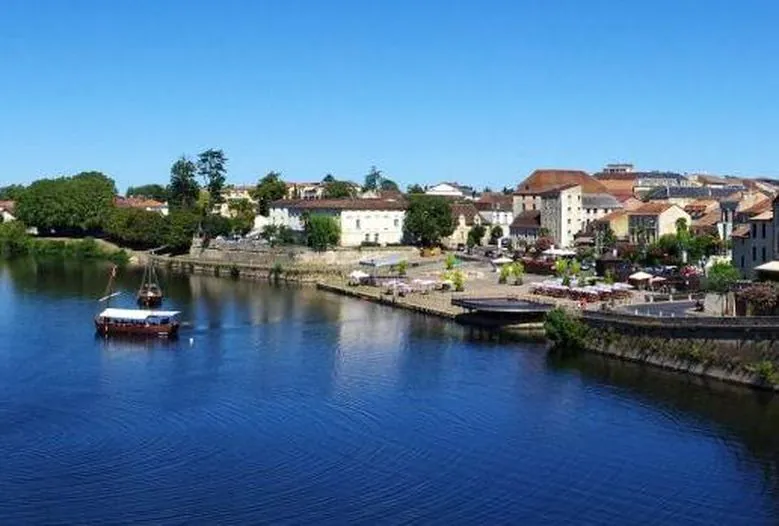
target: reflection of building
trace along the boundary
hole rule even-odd
[[[338,360],[336,382],[342,384],[353,382],[363,382],[369,379],[381,378],[384,382],[392,382],[397,373],[399,356],[407,347],[405,342],[409,325],[409,318],[401,312],[366,313],[366,309],[380,308],[347,298],[339,298],[338,305],[332,306],[339,309],[339,319],[337,324],[339,337],[338,346]]]
[[[283,200],[272,203],[269,212],[268,223],[287,227],[296,232],[303,232],[306,215],[318,214],[333,217],[339,224],[341,232],[340,246],[359,246],[364,243],[384,245],[401,243],[403,236],[403,226],[407,204],[404,200],[360,199],[304,199],[302,200]]]

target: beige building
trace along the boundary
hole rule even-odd
[[[676,233],[676,221],[681,218],[685,219],[688,226],[692,224],[690,215],[677,205],[665,202],[650,202],[636,209],[627,212],[628,218],[628,235],[630,242],[636,244],[653,242],[663,235]]]
[[[616,239],[628,239],[629,233],[629,228],[628,211],[624,210],[617,210],[595,221],[595,230],[604,230],[607,225],[611,229]]]
[[[480,225],[485,227],[485,235],[481,243],[489,239],[489,231],[490,225],[481,215],[476,207],[472,202],[465,203],[455,203],[451,205],[452,214],[455,227],[454,231],[452,235],[442,240],[442,243],[449,248],[453,248],[461,244],[466,245],[470,231],[475,226]]]

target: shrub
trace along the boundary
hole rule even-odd
[[[457,259],[455,255],[450,253],[451,254],[448,254],[445,260],[445,268],[446,270],[450,270],[454,269],[454,268],[457,263]]]
[[[404,260],[402,260],[396,265],[396,269],[399,275],[401,276],[405,276],[407,272],[408,266],[408,261]]]
[[[498,278],[499,283],[503,284],[507,283],[509,277],[512,273],[512,265],[501,265],[499,272],[499,280]]]
[[[586,348],[586,340],[589,334],[589,328],[580,321],[572,317],[565,311],[559,308],[555,308],[547,314],[544,326],[547,337],[553,342],[555,346],[561,349],[578,351]]]

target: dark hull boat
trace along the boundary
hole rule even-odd
[[[137,303],[140,307],[149,308],[153,308],[161,306],[163,299],[163,295],[158,286],[154,285],[148,287],[142,286],[137,295]]]
[[[155,308],[161,306],[164,296],[161,288],[158,283],[158,279],[153,265],[150,262],[145,268],[142,282],[137,294],[136,299],[138,306],[145,308]]]

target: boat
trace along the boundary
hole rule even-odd
[[[122,335],[129,336],[141,336],[145,337],[152,336],[168,338],[173,338],[177,337],[180,324],[180,311],[114,308],[110,307],[110,302],[112,298],[121,294],[121,292],[113,292],[113,286],[117,271],[117,266],[112,267],[105,295],[98,302],[107,302],[104,310],[95,316],[94,323],[97,334],[105,337]]]
[[[140,336],[146,337],[151,336],[176,339],[180,325],[180,311],[168,311],[156,310],[112,308],[108,307],[95,316],[94,323],[98,334],[107,337],[113,335]]]
[[[151,260],[145,267],[141,285],[138,291],[136,299],[139,306],[146,308],[150,308],[159,307],[162,303],[164,295],[159,285],[157,275]]]

